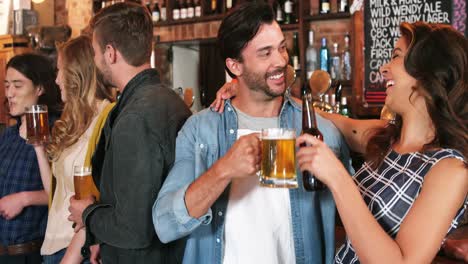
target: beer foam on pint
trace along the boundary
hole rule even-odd
[[[262,135],[262,139],[267,139],[265,140],[274,139],[294,139],[295,137],[295,133],[293,130],[281,129],[266,129]],[[268,135],[264,135],[265,131]]]
[[[83,177],[84,176],[90,176],[91,174],[91,172],[83,171],[79,172],[75,172],[74,175],[75,176]]]
[[[42,113],[46,113],[49,111],[45,110],[29,110],[25,112],[28,113],[39,113],[37,114]]]

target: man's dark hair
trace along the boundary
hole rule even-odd
[[[106,45],[111,45],[119,51],[127,63],[133,66],[139,66],[149,62],[152,49],[153,27],[151,17],[148,10],[144,7],[135,3],[127,2],[112,5],[103,9],[94,17],[90,23],[92,29],[102,51],[105,50]]]
[[[234,9],[224,18],[220,26],[217,39],[222,59],[225,61],[228,57],[242,62],[241,52],[248,43],[254,38],[262,24],[271,24],[274,20],[274,14],[270,5],[262,1],[254,1],[250,2],[245,2]],[[227,73],[232,77],[236,77],[233,75],[226,66]]]

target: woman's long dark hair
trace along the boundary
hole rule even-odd
[[[38,104],[43,104],[47,105],[49,114],[51,114],[58,117],[61,113],[62,107],[60,92],[59,88],[55,82],[56,77],[55,70],[51,61],[44,56],[32,53],[27,53],[25,54],[17,55],[10,59],[6,65],[6,69],[11,68],[16,70],[32,81],[35,86],[42,86],[44,90],[43,94],[38,97]]]
[[[422,151],[435,148],[450,148],[455,149],[462,153],[464,157],[468,157],[468,53],[468,42],[463,35],[448,25],[436,24],[430,24],[422,22],[408,23],[404,22],[400,26],[401,36],[409,43],[404,65],[407,72],[417,80],[417,84],[410,89],[420,92],[424,96],[429,115],[435,127],[435,138],[423,147]],[[397,115],[395,124],[390,124],[385,128],[377,130],[368,143],[366,151],[366,160],[372,167],[377,168],[382,162],[386,154],[392,146],[400,137],[402,125],[402,118]]]

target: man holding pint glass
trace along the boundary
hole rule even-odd
[[[328,190],[317,192],[307,192],[303,189],[300,174],[294,162],[287,162],[285,157],[294,156],[294,150],[286,147],[301,132],[301,106],[286,93],[285,74],[288,58],[284,35],[275,20],[271,7],[267,4],[251,2],[241,4],[224,18],[218,33],[218,43],[229,74],[238,80],[238,92],[235,98],[226,101],[223,114],[206,109],[188,120],[177,137],[175,163],[164,184],[153,207],[153,220],[158,237],[165,243],[184,237],[188,237],[183,263],[331,263],[334,255],[334,228],[335,208],[333,200]],[[324,139],[346,166],[350,168],[347,148],[337,129],[328,121],[318,117],[318,127],[324,135]],[[288,166],[297,172],[293,177],[288,176]],[[257,173],[260,169],[262,180],[260,185]],[[281,168],[281,158],[286,161]],[[293,136],[289,135],[289,130],[293,130]],[[261,162],[265,163],[261,170]]]

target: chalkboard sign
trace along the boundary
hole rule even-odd
[[[410,22],[421,21],[450,24],[452,23],[452,5],[453,1],[445,0],[367,0],[365,3],[364,17],[365,57],[364,98],[366,103],[373,104],[382,104],[385,100],[385,87],[379,71],[380,66],[386,63],[390,60],[394,44],[398,39],[400,35],[399,28],[400,23],[405,21]]]

